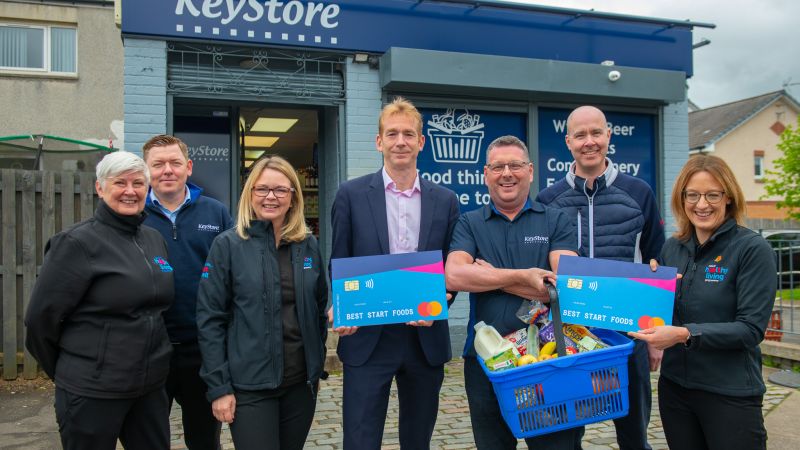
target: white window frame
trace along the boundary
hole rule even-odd
[[[765,172],[764,168],[765,158],[763,155],[754,155],[754,169],[758,169],[760,169],[759,173],[755,173],[755,170],[754,171],[754,176],[756,180],[760,180],[764,178]]]
[[[18,67],[0,66],[0,74],[44,75],[51,76],[77,77],[79,69],[78,68],[78,31],[77,26],[57,24],[50,25],[42,24],[34,24],[10,22],[0,22],[0,27],[10,27],[39,29],[43,30],[43,68],[25,67],[27,68]],[[75,30],[75,72],[69,72],[51,71],[52,58],[51,51],[51,32],[52,28],[62,28]]]

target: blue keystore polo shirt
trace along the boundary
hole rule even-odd
[[[565,213],[529,199],[521,211],[512,221],[496,210],[492,203],[462,215],[456,223],[449,251],[465,251],[475,258],[483,259],[498,268],[523,269],[534,267],[550,269],[548,258],[549,252],[557,250],[577,251],[576,231]],[[475,323],[482,321],[495,327],[502,336],[526,326],[515,316],[524,298],[498,290],[469,294],[470,309],[467,338],[463,356],[476,357],[473,345]]]

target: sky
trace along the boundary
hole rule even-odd
[[[795,0],[549,0],[505,0],[510,2],[525,3],[635,15],[715,24],[717,28],[694,28],[693,42],[709,39],[712,43],[694,50],[694,76],[689,79],[689,99],[702,108],[714,106],[779,90],[787,82],[796,84],[785,89],[800,102],[800,27],[796,24],[800,13],[800,1]]]

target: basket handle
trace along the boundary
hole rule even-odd
[[[554,336],[556,344],[556,350],[559,357],[562,357],[566,355],[566,348],[564,340],[563,327],[559,304],[558,293],[555,286],[550,281],[545,281],[545,286],[548,292],[549,298],[550,311],[552,316]]]

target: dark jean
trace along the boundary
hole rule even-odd
[[[468,398],[473,434],[477,450],[515,450],[517,446],[517,440],[503,419],[491,382],[485,374],[476,358],[464,357],[464,366],[465,387]],[[538,450],[560,450],[581,449],[581,442],[584,432],[584,426],[525,439],[528,448]]]
[[[635,341],[634,349],[628,360],[628,377],[629,411],[628,415],[614,420],[619,450],[648,450],[652,448],[647,441],[647,430],[650,420],[652,405],[652,395],[649,365],[649,356],[646,341]]]
[[[672,449],[701,450],[765,450],[767,438],[762,412],[763,395],[743,397],[734,397],[701,390],[685,388],[661,376],[658,384],[659,408],[667,444]]]

